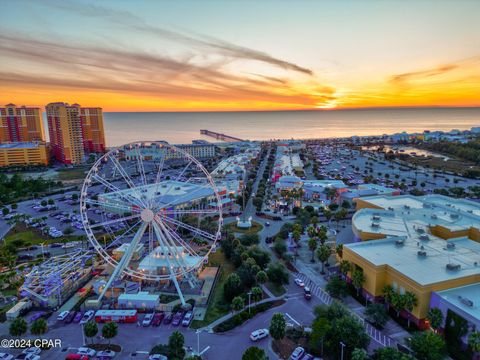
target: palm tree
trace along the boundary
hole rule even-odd
[[[356,288],[357,292],[357,296],[359,296],[360,290],[363,286],[366,280],[366,278],[362,270],[356,269],[352,274],[352,283],[355,288]]]
[[[343,244],[339,244],[337,245],[336,246],[336,253],[339,258],[342,258],[343,256]]]
[[[416,307],[418,302],[417,296],[413,293],[409,291],[407,291],[403,296],[403,301],[404,309],[408,311],[407,322],[408,320],[408,327],[410,327],[410,317],[412,310],[413,312],[414,307]]]
[[[474,353],[478,354],[479,352],[480,354],[480,333],[479,331],[475,331],[471,333],[468,338],[468,344]]]
[[[308,246],[310,250],[312,253],[311,262],[313,263],[315,261],[314,258],[315,251],[317,247],[317,242],[316,238],[312,237],[311,237],[308,242]]]
[[[442,311],[438,308],[434,307],[429,310],[427,314],[427,318],[430,324],[430,327],[434,329],[434,333],[435,331],[436,333],[443,323],[443,315]]]
[[[317,258],[321,261],[322,265],[322,274],[326,273],[325,272],[324,270],[325,266],[325,262],[328,261],[329,258],[331,253],[331,250],[329,246],[324,244],[321,244],[319,248],[316,251]]]
[[[388,308],[391,305],[393,297],[395,293],[395,292],[392,286],[387,284],[383,287],[382,291],[384,298],[385,302],[387,305]]]
[[[350,262],[346,260],[342,260],[340,263],[339,268],[343,278],[345,279],[347,275],[351,268],[351,266]]]
[[[396,293],[394,293],[392,298],[391,300],[391,304],[394,309],[395,309],[397,317],[399,317],[400,316],[400,312],[405,308],[405,298],[403,295]]]

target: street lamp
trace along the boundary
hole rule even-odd
[[[248,292],[249,305],[248,306],[249,310],[249,314],[250,314],[250,310],[251,298],[252,292]]]
[[[343,360],[344,352],[344,347],[346,346],[345,343],[344,344],[341,340],[340,342],[341,348],[341,360]]]
[[[196,330],[197,338],[197,355],[200,356],[200,347],[199,336],[202,331],[199,329]]]

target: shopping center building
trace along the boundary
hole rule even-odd
[[[357,200],[357,211],[352,220],[352,228],[357,241],[344,246],[343,259],[353,264],[352,268],[363,271],[365,278],[363,293],[366,298],[376,301],[382,300],[384,285],[390,285],[398,293],[412,292],[417,297],[417,303],[409,317],[422,327],[426,326],[425,318],[430,307],[433,293],[440,294],[453,289],[474,284],[480,282],[480,204],[471,201],[438,195],[429,195],[421,197],[404,196],[373,196]],[[474,304],[480,302],[480,292],[471,300]]]

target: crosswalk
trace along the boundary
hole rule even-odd
[[[313,295],[320,299],[324,304],[329,305],[333,302],[333,298],[324,290],[318,285],[316,284],[304,274],[302,273],[295,273],[293,277],[301,279],[305,284],[305,286],[309,287]]]
[[[395,347],[397,344],[397,342],[374,327],[363,318],[355,312],[349,309],[352,315],[358,318],[363,325],[368,336],[375,341],[381,345],[385,347]],[[331,305],[334,300],[325,290],[315,283],[306,275],[302,273],[294,273],[293,276],[300,279],[310,288],[313,295],[320,299],[323,303],[327,305]]]

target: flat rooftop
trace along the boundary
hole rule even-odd
[[[41,143],[37,142],[16,142],[12,143],[8,143],[0,144],[0,149],[29,149],[38,148]]]
[[[480,320],[480,283],[459,287],[437,292],[436,293],[444,300],[448,302],[473,317]],[[467,305],[468,300],[472,301],[472,306]],[[461,300],[467,300],[467,304],[466,302]]]
[[[387,265],[401,273],[417,283],[423,286],[474,275],[480,275],[480,244],[465,237],[456,239],[446,240],[435,238],[425,241],[411,237],[389,237],[385,239],[343,245],[375,266]],[[459,269],[453,270],[447,269],[447,264],[459,265]],[[418,251],[426,251],[426,256],[419,256]],[[397,245],[397,240],[404,240],[402,245]]]
[[[356,229],[365,232],[376,233],[388,235],[402,235],[409,236],[414,233],[416,227],[422,227],[426,228],[438,225],[445,227],[453,231],[463,230],[471,228],[480,228],[480,204],[472,201],[461,199],[457,199],[439,195],[429,195],[421,197],[416,197],[408,195],[396,196],[370,196],[362,198],[361,200],[380,207],[383,209],[371,209],[367,208],[357,211],[352,220]],[[375,222],[376,226],[371,225]]]

